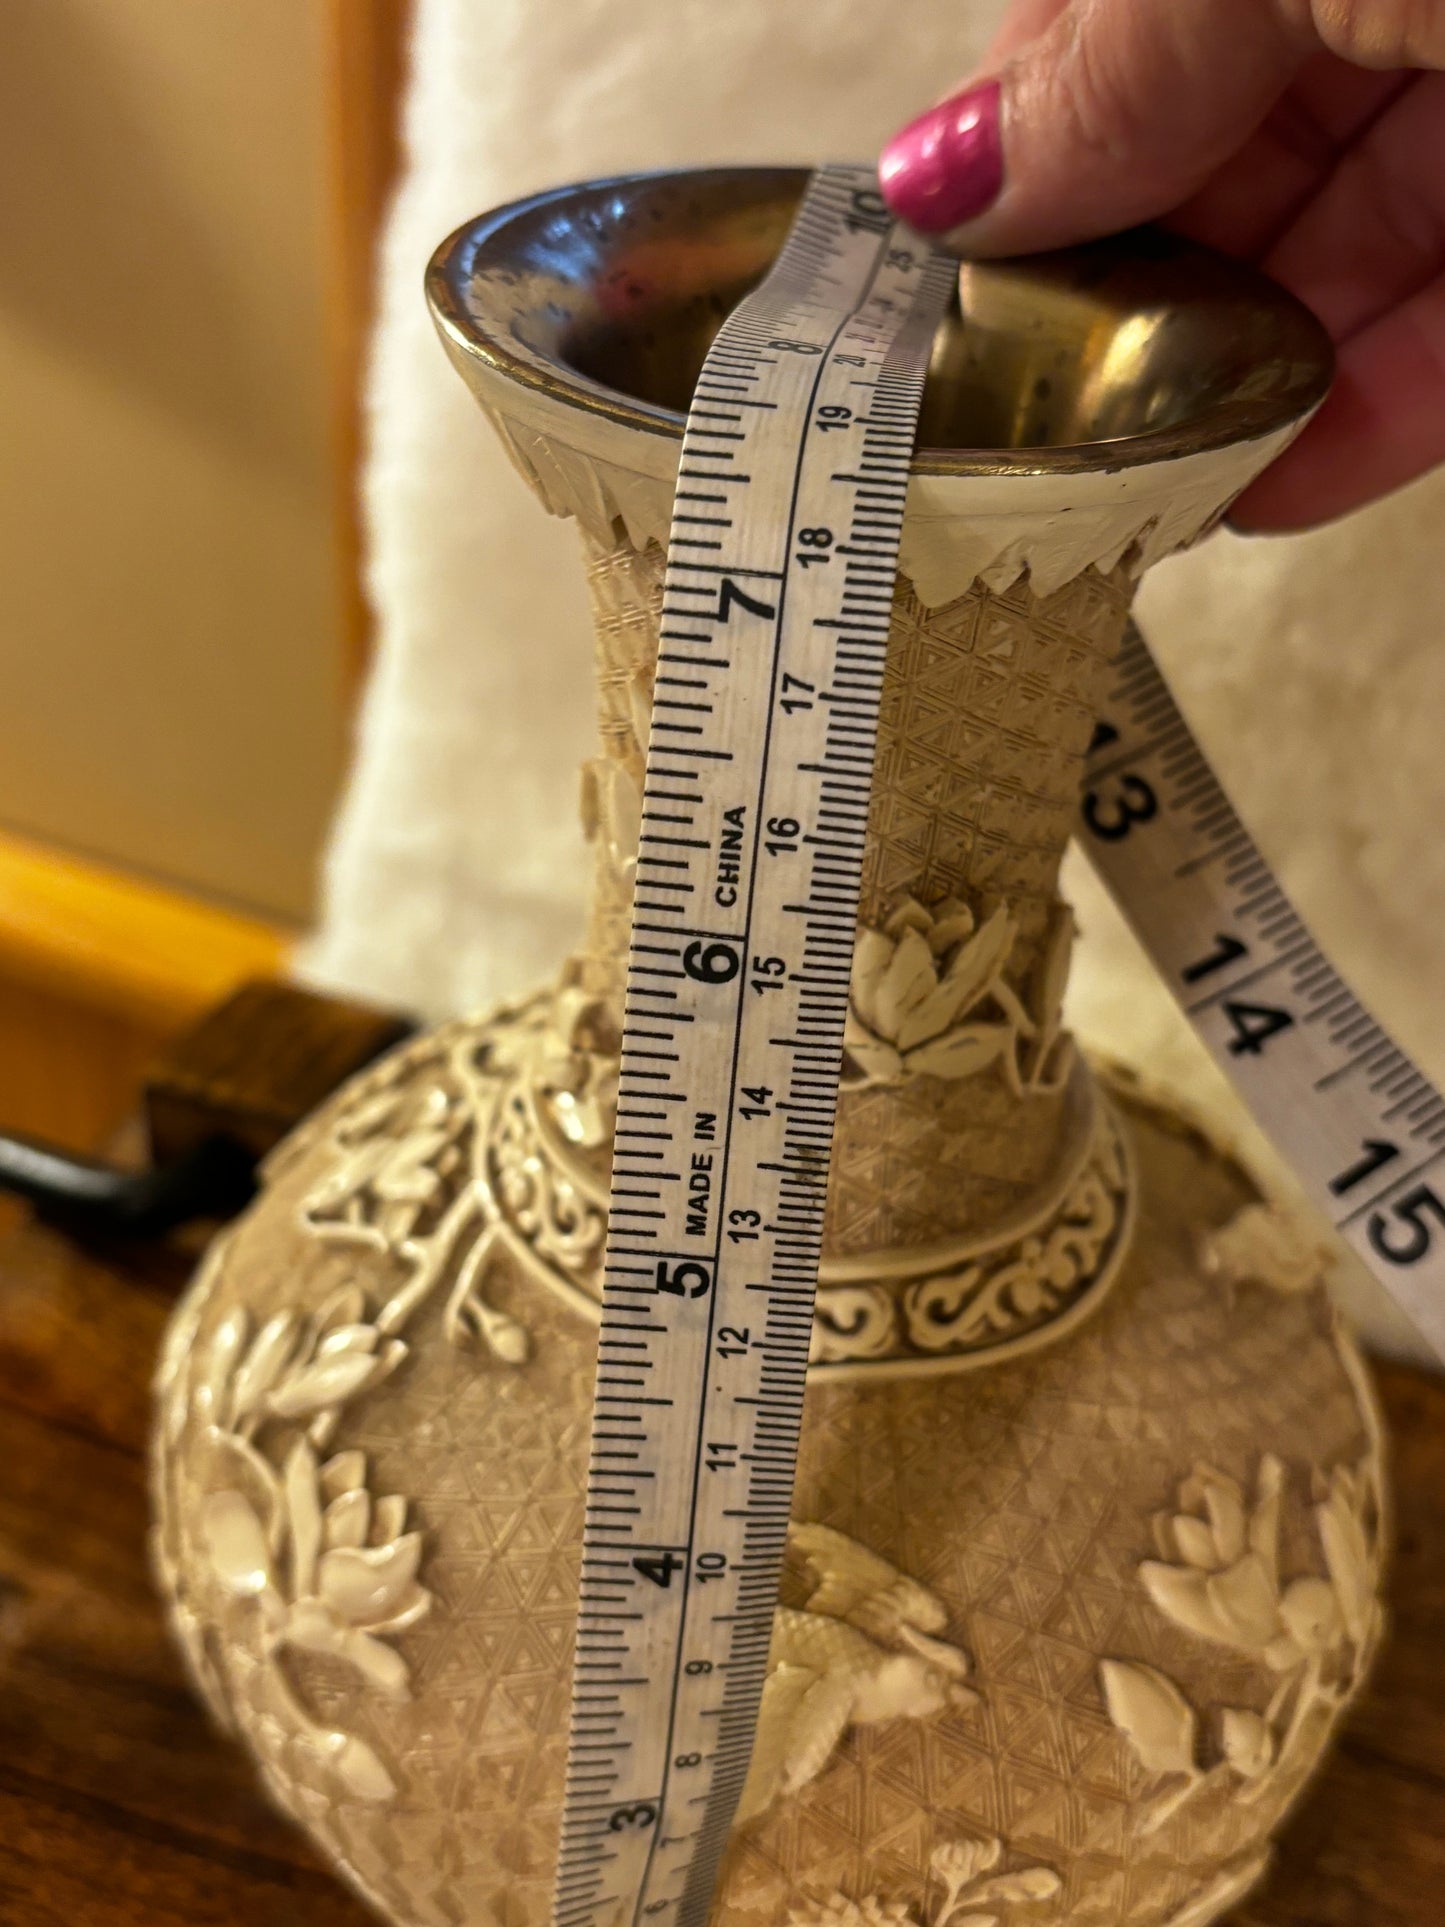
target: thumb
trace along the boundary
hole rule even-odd
[[[1307,6],[1296,0],[1075,0],[1000,67],[908,125],[885,148],[878,167],[884,193],[895,214],[962,255],[1030,252],[1070,244],[1162,215],[1183,201],[1250,137],[1308,56],[1320,47]]]

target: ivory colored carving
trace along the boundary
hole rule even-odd
[[[1235,270],[1216,269],[1254,332],[1248,365],[1205,329],[1162,428],[1167,369],[1128,361],[1153,300],[1189,309],[1189,274],[1142,258],[1079,283],[1074,357],[1104,356],[1074,395],[1076,450],[1062,430],[982,474],[949,450],[922,450],[894,604],[797,1492],[755,1751],[713,1918],[740,1927],[1205,1927],[1266,1869],[1270,1837],[1308,1781],[1378,1642],[1385,1500],[1378,1419],[1363,1365],[1323,1293],[1325,1260],[1231,1160],[1168,1106],[1094,1072],[1060,1025],[1074,923],[1056,888],[1080,773],[1136,578],[1147,557],[1196,536],[1302,420],[1324,384],[1313,335],[1286,302]],[[160,1372],[155,1464],[157,1570],[200,1689],[253,1752],[273,1794],[382,1914],[409,1927],[543,1927],[557,1848],[626,943],[675,432],[641,417],[622,380],[606,408],[546,329],[586,324],[610,265],[658,308],[608,321],[619,370],[689,321],[667,289],[737,288],[730,250],[776,246],[797,179],[723,174],[576,192],[535,250],[540,214],[523,206],[442,252],[433,295],[451,351],[547,506],[579,520],[595,611],[601,745],[581,785],[597,878],[584,946],[545,990],[420,1038],[352,1082],[273,1158],[263,1198],[213,1251],[175,1321]]]

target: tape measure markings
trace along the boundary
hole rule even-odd
[[[1410,1314],[1438,1352],[1445,1354],[1445,1193],[1424,1181],[1445,1158],[1445,1100],[1363,1006],[1321,952],[1232,807],[1138,632],[1131,624],[1086,768],[1081,833],[1089,854],[1203,1041],[1335,1227]]]
[[[725,325],[705,364],[685,433],[663,591],[658,675],[645,780],[627,991],[568,1779],[556,1909],[558,1927],[705,1919],[718,1858],[749,1763],[788,1527],[892,588],[916,413],[933,330],[953,287],[953,269],[892,228],[868,169],[827,169],[817,176],[775,271]]]

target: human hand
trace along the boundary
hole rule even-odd
[[[1235,526],[1261,531],[1307,527],[1374,499],[1445,460],[1445,73],[1445,0],[1014,0],[975,81],[895,135],[879,162],[883,190],[895,213],[961,256],[980,257],[1056,248],[1151,219],[1260,267],[1310,306],[1336,341],[1339,373],[1332,394],[1301,437],[1242,497],[1230,515]]]

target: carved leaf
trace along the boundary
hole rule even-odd
[[[1106,1660],[1099,1667],[1110,1717],[1130,1742],[1142,1765],[1152,1773],[1195,1773],[1196,1720],[1194,1712],[1177,1688],[1162,1674],[1146,1665]]]
[[[374,1751],[356,1736],[348,1736],[334,1761],[335,1770],[342,1783],[353,1796],[369,1803],[380,1803],[393,1797],[397,1789],[394,1782]]]
[[[1004,978],[1000,976],[994,979],[990,987],[990,996],[1022,1037],[1031,1040],[1037,1035],[1037,1027],[1020,1000]]]
[[[409,1669],[400,1652],[367,1633],[348,1629],[337,1646],[337,1655],[352,1664],[369,1684],[389,1699],[404,1700],[410,1697]]]
[[[1066,1032],[1056,1033],[1051,1045],[1047,1045],[1038,1051],[1033,1078],[1033,1088],[1051,1094],[1062,1091],[1069,1083],[1077,1057],[1077,1047],[1072,1036]]]
[[[1256,1712],[1246,1709],[1224,1709],[1221,1718],[1221,1744],[1226,1760],[1242,1776],[1249,1779],[1258,1778],[1272,1766],[1275,1756],[1275,1739],[1269,1724]]]
[[[964,1025],[944,1037],[908,1053],[905,1065],[910,1072],[954,1079],[976,1075],[998,1060],[1009,1046],[1011,1033],[1006,1026],[987,1024]]]
[[[516,1319],[474,1298],[470,1307],[475,1327],[492,1353],[505,1364],[519,1366],[526,1362],[530,1354],[530,1338],[525,1328]]]
[[[324,1540],[327,1548],[362,1546],[366,1543],[371,1523],[371,1502],[365,1490],[355,1489],[343,1493],[329,1505],[324,1516]]]
[[[397,1493],[380,1498],[374,1505],[370,1536],[375,1544],[384,1544],[400,1537],[405,1529],[407,1502],[405,1498]]]
[[[640,841],[641,811],[641,794],[629,771],[620,761],[605,761],[596,767],[596,794],[599,823],[609,861],[618,873],[627,873],[635,864]]]
[[[284,1472],[284,1489],[291,1544],[292,1596],[299,1597],[310,1592],[323,1536],[322,1518],[319,1504],[316,1457],[304,1436],[293,1448],[286,1461]]]
[[[1279,1579],[1279,1520],[1286,1472],[1282,1463],[1274,1454],[1266,1454],[1261,1461],[1257,1482],[1256,1502],[1248,1524],[1248,1545],[1263,1560],[1272,1584],[1277,1588]]]
[[[1224,1572],[1213,1574],[1146,1561],[1140,1568],[1140,1579],[1155,1604],[1178,1625],[1200,1637],[1231,1648],[1262,1653],[1279,1632],[1278,1603],[1263,1561],[1253,1552]]]
[[[378,1341],[379,1334],[375,1327],[366,1323],[337,1325],[323,1337],[317,1349],[317,1357],[328,1356],[346,1352],[373,1352]]]
[[[1001,973],[1011,952],[1017,929],[1005,906],[1000,905],[992,914],[954,954],[943,979],[957,1011],[971,1007]]]
[[[905,930],[911,929],[926,937],[931,937],[933,921],[930,911],[911,896],[906,896],[888,917],[882,927],[885,935],[896,942]]]
[[[995,983],[1013,941],[1014,928],[1004,908],[997,909],[986,923],[963,941],[933,988],[914,1007],[899,1028],[896,1041],[903,1052],[939,1036],[967,1012]],[[941,951],[937,928],[927,934],[931,949],[936,956]]]
[[[1296,1580],[1286,1589],[1280,1608],[1280,1617],[1303,1653],[1316,1654],[1327,1652],[1337,1641],[1345,1627],[1336,1589],[1324,1579],[1305,1577]]]
[[[1221,1624],[1204,1591],[1206,1575],[1197,1569],[1183,1568],[1150,1561],[1140,1566],[1141,1583],[1157,1607],[1183,1629],[1216,1643],[1230,1644],[1231,1638],[1228,1629]]]
[[[296,1313],[284,1310],[269,1320],[261,1329],[236,1373],[232,1387],[230,1415],[233,1422],[245,1419],[259,1406],[281,1374],[291,1355],[298,1324]]]
[[[431,1167],[431,1162],[449,1142],[450,1133],[444,1128],[413,1130],[394,1146],[372,1179],[373,1188],[379,1198],[394,1204],[426,1205],[439,1187],[439,1176]]]
[[[651,677],[646,667],[640,666],[633,670],[628,682],[627,693],[634,738],[640,755],[645,757],[650,736],[653,695]]]
[[[1166,1512],[1152,1514],[1150,1525],[1154,1546],[1163,1562],[1173,1563],[1182,1557],[1174,1533],[1174,1516]]]
[[[364,1487],[366,1472],[365,1453],[354,1448],[334,1455],[320,1469],[321,1488],[328,1498],[335,1498],[346,1492]]]
[[[1232,1512],[1243,1523],[1244,1495],[1239,1482],[1206,1463],[1200,1461],[1180,1487],[1179,1499],[1181,1508],[1187,1511],[1204,1514],[1212,1520],[1219,1515]],[[1241,1547],[1233,1555],[1238,1558]]]
[[[338,1548],[323,1554],[318,1571],[318,1593],[340,1616],[351,1625],[368,1627],[385,1618],[395,1609],[415,1578],[421,1554],[421,1534],[412,1532],[382,1547]]]
[[[1057,1031],[1060,1013],[1068,979],[1072,949],[1077,933],[1072,907],[1063,903],[1057,907],[1051,920],[1042,961],[1035,978],[1034,1015],[1046,1047]]]
[[[212,1422],[219,1419],[231,1373],[249,1334],[250,1320],[244,1308],[237,1307],[221,1320],[206,1345],[194,1393],[195,1406],[201,1417]]]
[[[1179,1514],[1172,1521],[1172,1537],[1179,1556],[1189,1565],[1201,1570],[1212,1570],[1217,1562],[1214,1535],[1206,1522],[1190,1514]]]
[[[207,1495],[201,1508],[200,1527],[211,1568],[221,1585],[236,1597],[256,1597],[267,1591],[272,1584],[266,1535],[258,1518],[246,1498],[235,1490],[225,1490]]]
[[[967,1895],[969,1903],[988,1905],[998,1903],[1006,1905],[1043,1901],[1055,1897],[1062,1889],[1062,1880],[1051,1869],[1034,1867],[996,1877],[987,1881]]]
[[[900,1051],[906,1052],[937,1037],[948,1029],[957,1017],[964,1014],[971,1001],[967,983],[946,978],[923,997],[899,1025],[896,1042]]]
[[[934,907],[932,926],[924,931],[935,957],[943,956],[970,937],[976,928],[976,920],[970,909],[956,898],[949,898]]]
[[[1247,1548],[1246,1518],[1241,1490],[1236,1481],[1215,1476],[1204,1481],[1203,1500],[1213,1534],[1217,1563],[1231,1565],[1242,1557]]]
[[[426,1615],[433,1604],[433,1594],[414,1582],[403,1594],[393,1610],[386,1618],[373,1623],[366,1629],[374,1635],[391,1635],[403,1630]]]
[[[927,942],[916,930],[908,929],[901,934],[888,967],[876,991],[877,1033],[888,1041],[898,1041],[903,1022],[936,985],[935,964]]]
[[[888,937],[875,930],[864,928],[858,934],[851,971],[850,998],[859,1018],[869,1031],[876,1033],[880,1028],[877,1010],[877,991],[891,963],[894,947]]]
[[[361,1285],[351,1284],[339,1287],[324,1301],[317,1315],[317,1329],[324,1335],[339,1327],[358,1324],[366,1318],[366,1297]],[[387,1099],[387,1112],[394,1106],[394,1100]]]
[[[219,1456],[231,1461],[223,1476],[232,1480],[239,1471],[245,1475],[241,1490],[268,1530],[268,1543],[277,1547],[284,1524],[284,1499],[281,1479],[270,1463],[251,1442],[237,1432],[215,1429],[210,1441]]]
[[[369,1354],[350,1352],[324,1358],[307,1367],[271,1392],[267,1401],[269,1411],[275,1416],[285,1418],[305,1417],[353,1397],[379,1373],[379,1361]]]
[[[1329,1571],[1350,1638],[1358,1644],[1366,1640],[1372,1615],[1374,1588],[1368,1543],[1353,1503],[1349,1478],[1336,1474],[1328,1498],[1316,1508],[1316,1520]]]
[[[600,808],[598,800],[598,771],[603,766],[601,758],[585,761],[580,767],[578,800],[580,824],[584,841],[590,844],[595,840],[600,824]]]
[[[855,1021],[851,1010],[845,1030],[845,1046],[851,1059],[865,1075],[874,1081],[889,1082],[899,1079],[903,1071],[902,1059],[891,1045],[873,1036]]]
[[[1210,1577],[1206,1582],[1206,1595],[1225,1626],[1231,1631],[1233,1643],[1246,1650],[1263,1651],[1279,1631],[1279,1602],[1263,1560],[1250,1552],[1226,1570]]]

